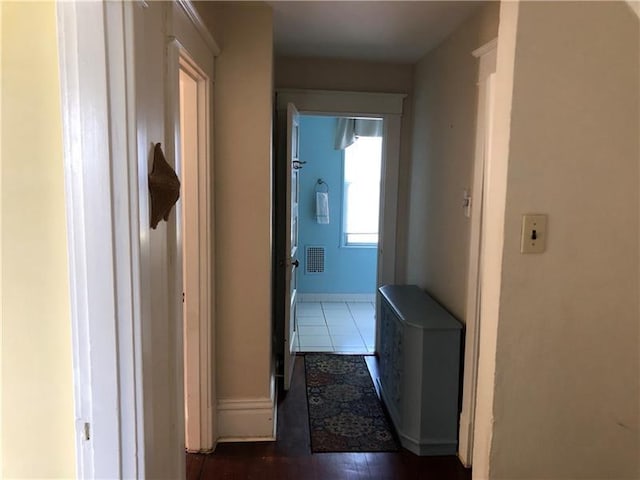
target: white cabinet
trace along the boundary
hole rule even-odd
[[[379,381],[382,395],[403,447],[419,455],[441,455],[457,453],[462,324],[427,294],[414,285],[388,285],[380,288],[381,301]]]

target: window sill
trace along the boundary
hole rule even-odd
[[[356,249],[376,249],[378,248],[378,244],[343,244],[339,246],[341,247],[339,248]]]

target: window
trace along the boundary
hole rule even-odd
[[[378,242],[378,232],[382,144],[382,137],[358,137],[356,141],[345,149],[344,158],[344,243],[348,246],[375,246]]]

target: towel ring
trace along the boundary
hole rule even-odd
[[[327,183],[321,178],[319,178],[316,183],[315,190],[317,192],[323,192],[328,193],[329,191],[329,187]]]

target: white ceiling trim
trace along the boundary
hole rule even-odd
[[[494,38],[494,39],[476,49],[471,53],[474,57],[479,58],[483,56],[489,52],[496,49],[497,47],[498,42],[498,38]]]
[[[175,0],[190,21],[211,51],[214,57],[220,55],[220,49],[215,39],[204,23],[203,20],[197,11],[191,0]]]

